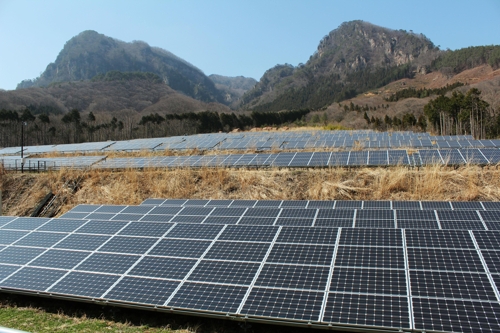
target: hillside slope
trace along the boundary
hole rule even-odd
[[[203,111],[209,109],[215,111],[230,110],[225,106],[219,103],[206,103],[177,92],[161,81],[158,76],[154,79],[133,75],[125,80],[107,80],[103,79],[89,81],[65,82],[53,84],[48,87],[34,87],[0,92],[0,109],[13,110],[21,110],[28,107],[36,114],[42,112],[55,114],[68,112],[73,109],[77,109],[83,112],[103,113],[107,112],[134,111],[143,113],[158,112],[165,114]]]
[[[241,106],[261,110],[277,110],[285,108],[318,108],[354,96],[359,93],[405,77],[412,77],[415,72],[425,73],[433,60],[441,53],[425,35],[399,30],[392,30],[361,21],[344,22],[339,28],[332,31],[321,40],[315,52],[306,63],[295,67],[287,64],[276,66],[266,72],[257,85],[243,96]]]
[[[125,72],[150,72],[159,75],[165,83],[173,89],[199,100],[207,102],[224,102],[224,98],[211,80],[200,70],[184,60],[161,48],[153,47],[142,41],[135,41],[129,44],[90,30],[83,32],[69,40],[57,57],[54,63],[49,64],[43,73],[37,78],[33,80],[26,80],[20,83],[17,88],[44,87],[54,83],[88,80],[99,74],[103,74],[115,70]]]

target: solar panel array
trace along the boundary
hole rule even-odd
[[[500,231],[492,230],[500,221],[500,203],[477,202],[319,201],[293,201],[148,199],[138,206],[79,205],[59,219],[0,217],[0,290],[90,301],[105,301],[115,305],[134,306],[162,311],[210,315],[243,320],[262,320],[292,324],[347,329],[458,332],[500,332]],[[351,225],[321,224],[319,220],[351,221]],[[306,219],[313,219],[310,226],[301,225]],[[389,228],[378,221],[393,221]],[[287,218],[291,224],[280,223]],[[259,219],[266,223],[252,223]],[[399,224],[408,221],[404,228]]]
[[[474,140],[471,135],[451,136],[431,136],[427,133],[399,132],[375,132],[367,130],[353,131],[319,131],[261,132],[219,133],[144,139],[137,139],[125,141],[112,141],[75,144],[35,146],[28,146],[24,147],[26,154],[32,154],[58,152],[62,153],[108,151],[130,151],[149,150],[153,151],[197,149],[201,150],[254,149],[258,150],[285,149],[310,149],[315,148],[370,149],[407,148],[479,148],[500,147],[500,140]],[[19,154],[21,150],[20,146],[0,149],[0,155]]]
[[[78,156],[76,157],[67,157],[45,158],[25,158],[23,168],[26,170],[52,170],[64,168],[72,168],[79,169],[88,168],[107,157],[103,156]],[[22,159],[18,156],[7,156],[5,157],[0,157],[0,165],[9,170],[17,170],[21,169],[22,163]]]
[[[346,167],[365,166],[387,166],[404,165],[411,166],[434,165],[452,165],[475,164],[483,165],[500,163],[500,149],[490,148],[488,149],[461,149],[431,150],[410,151],[402,150],[362,151],[327,152],[302,152],[267,154],[196,155],[186,156],[163,156],[128,158],[110,158],[97,163],[94,168],[122,169],[127,168],[164,168],[193,167],[337,167],[342,166]]]
[[[414,151],[400,150],[354,151],[330,152],[301,152],[266,154],[262,153],[258,154],[199,155],[108,158],[101,156],[89,156],[46,158],[35,158],[29,157],[25,159],[25,168],[37,170],[56,169],[65,167],[76,168],[85,168],[92,167],[97,169],[154,168],[205,167],[298,167],[302,168],[311,167],[345,167],[368,166],[393,166],[398,165],[411,166],[438,165],[458,165],[471,164],[484,165],[500,163],[500,149],[494,148],[486,148],[480,149],[468,148],[466,149],[438,149]],[[7,169],[21,169],[21,158],[17,156],[4,156],[0,158],[0,163]]]

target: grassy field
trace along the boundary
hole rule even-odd
[[[79,332],[85,332],[92,333],[96,332],[119,333],[139,332],[144,333],[235,333],[239,332],[250,333],[254,332],[271,333],[302,333],[311,332],[311,329],[278,326],[254,323],[246,323],[224,320],[169,314],[140,310],[114,307],[60,300],[48,299],[27,296],[6,294],[0,293],[0,326],[36,333]]]
[[[66,170],[36,174],[5,173],[0,174],[0,184],[3,194],[4,215],[29,216],[40,200],[50,191],[65,199],[60,207],[58,215],[62,214],[78,204],[105,204],[136,205],[148,198],[258,199],[263,200],[277,199],[286,200],[439,200],[462,201],[500,201],[500,169],[496,166],[483,167],[467,165],[458,168],[439,166],[429,166],[418,168],[399,167],[373,168],[283,169],[233,169],[215,168],[193,169],[176,169],[126,170],[118,172],[103,170]],[[76,185],[77,191],[72,193]]]

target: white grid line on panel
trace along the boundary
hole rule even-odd
[[[235,225],[239,225],[239,224],[241,220],[245,215],[249,208],[246,208],[245,210],[240,216],[238,220],[235,224]],[[254,204],[254,206],[256,205],[258,201]]]
[[[280,226],[277,231],[260,265],[253,279],[248,288],[246,293],[243,298],[236,312],[234,313],[239,314],[240,314],[257,280],[275,244],[277,240],[282,229],[282,226]]]
[[[334,273],[335,263],[338,251],[342,229],[343,228],[339,228],[337,234],[334,250],[330,266],[329,276],[328,277],[324,292],[324,296],[318,321],[323,322],[329,293],[331,281]]]
[[[29,265],[29,264],[37,259],[45,253],[61,242],[72,234],[77,230],[82,227],[87,223],[90,221],[88,219],[87,221],[82,223],[82,225],[72,232],[68,233],[65,237],[58,241],[49,248],[47,248],[38,255],[24,265],[15,265],[20,267],[18,269],[0,281],[1,284],[3,282],[19,271],[23,268]],[[27,234],[20,238],[10,245],[5,247],[5,248],[0,251],[1,252],[6,249],[11,247],[16,243],[34,232],[38,229],[40,228],[54,219],[50,219],[38,227],[27,233]],[[29,247],[32,248],[37,248],[35,247]]]
[[[217,207],[213,207],[211,211],[207,214],[206,215],[204,218],[199,224],[204,224],[204,223],[208,217],[212,214]]]
[[[486,157],[481,150],[482,149],[478,149],[478,150],[483,157],[484,157],[488,164],[490,164],[491,163],[489,159],[487,158]]]
[[[423,209],[422,201],[419,201],[420,209],[420,210],[424,210]]]
[[[414,320],[412,302],[411,280],[408,256],[406,240],[405,229],[401,229],[402,244],[403,248],[404,258],[405,270],[406,282],[407,298],[408,304],[409,324],[410,329],[414,329]]]
[[[311,156],[306,166],[310,166],[309,165],[315,153],[314,151],[311,155]]]
[[[326,166],[328,167],[330,165],[330,161],[333,154],[333,152],[330,152],[330,154],[328,158]]]
[[[150,248],[138,258],[139,259],[128,268],[111,286],[102,294],[100,298],[105,298],[106,295],[126,276],[127,276],[130,271],[141,262],[144,258],[170,231],[177,226],[177,223],[174,223]]]
[[[442,228],[439,218],[437,211],[438,210],[434,210],[434,212],[438,226],[441,231],[442,229]]]
[[[484,211],[486,211],[486,209],[484,205],[483,206],[483,202],[480,202],[481,206]]]
[[[272,225],[275,226],[276,226],[276,222],[277,223],[279,218],[283,211],[283,208],[280,208],[280,211],[276,217],[275,220]],[[284,201],[282,201],[282,204],[281,202],[280,206],[282,205]]]
[[[466,159],[464,157],[461,151],[463,149],[456,149],[460,155],[466,165],[468,163]]]
[[[397,219],[397,210],[393,210],[394,226],[394,228],[398,228]],[[391,202],[391,208],[392,206],[392,200]]]
[[[224,231],[228,225],[224,225],[224,226],[217,235],[212,241],[211,243],[203,253],[198,259],[197,261],[190,270],[185,276],[184,278],[164,303],[163,306],[167,306],[168,304],[173,298],[188,279],[189,277],[201,262],[205,256],[210,250],[221,235]]]
[[[444,160],[441,154],[440,149],[437,149],[437,151],[443,165],[445,164]]]
[[[313,221],[311,225],[313,227],[315,226],[316,220],[319,213],[319,209],[316,209],[315,217],[314,215]]]
[[[474,244],[476,250],[479,256],[484,269],[489,280],[498,302],[500,302],[500,293],[493,278],[485,260],[480,249],[474,234],[472,230],[469,230],[469,234]]]
[[[45,292],[47,292],[53,287],[67,276],[72,272],[77,270],[78,266],[79,266],[86,260],[104,246],[117,235],[128,226],[134,221],[130,221],[127,223],[113,235],[110,237],[104,242],[96,249],[93,251],[89,251],[89,254],[71,269],[68,270],[66,274],[65,274],[57,280],[50,286],[46,289],[45,288]]]
[[[295,157],[296,155],[297,157],[297,153],[293,154],[293,156],[290,160],[290,163],[289,161],[287,166],[291,166],[290,165]]]
[[[484,228],[486,229],[484,230],[489,230],[479,211],[476,210],[477,216],[478,214],[480,221],[481,219],[481,223],[482,223]]]
[[[357,209],[354,210],[353,221],[352,228],[355,228],[356,227],[356,223]]]

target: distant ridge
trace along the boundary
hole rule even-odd
[[[105,74],[110,71],[133,72],[150,72],[156,74],[173,89],[193,98],[206,102],[225,102],[224,97],[211,80],[200,70],[186,61],[161,48],[153,47],[142,41],[136,41],[128,43],[89,30],[83,32],[69,40],[57,57],[54,63],[49,64],[44,72],[37,78],[33,80],[25,80],[18,85],[17,89],[32,87],[44,87],[53,83],[89,80],[99,74]]]

